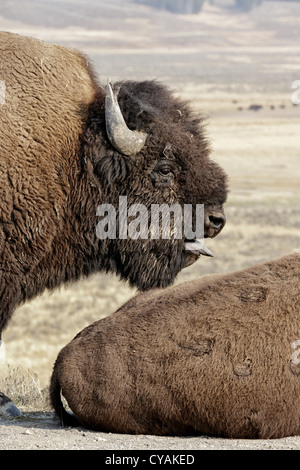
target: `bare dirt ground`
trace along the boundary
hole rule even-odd
[[[127,435],[89,431],[83,428],[74,429],[70,428],[62,428],[53,418],[52,413],[25,414],[23,419],[19,419],[12,422],[0,420],[0,450],[90,450],[115,451],[115,455],[122,455],[123,451],[149,451],[153,450],[168,451],[178,451],[183,454],[189,454],[193,455],[193,451],[206,450],[210,451],[233,450],[300,450],[300,439],[296,436],[273,440],[258,440],[226,439],[203,436],[199,437],[164,437],[149,435]]]
[[[196,108],[209,115],[207,131],[212,143],[213,156],[229,173],[231,192],[226,206],[227,224],[221,235],[206,244],[216,254],[214,259],[201,259],[194,265],[181,272],[176,282],[214,273],[227,272],[282,255],[300,246],[300,168],[299,145],[300,107],[291,104],[292,82],[300,78],[300,48],[294,40],[297,19],[299,25],[300,9],[298,5],[267,2],[274,6],[273,16],[265,16],[257,11],[236,15],[208,5],[200,16],[177,17],[170,15],[160,16],[156,26],[156,36],[148,20],[140,21],[137,35],[141,36],[140,48],[124,47],[118,50],[115,43],[109,43],[109,31],[104,34],[106,47],[101,47],[100,32],[77,27],[53,31],[0,18],[0,28],[32,35],[51,41],[82,48],[90,54],[97,69],[103,78],[110,75],[113,79],[126,78],[159,78],[177,89],[178,93],[193,101]],[[62,428],[45,403],[42,391],[47,388],[53,364],[60,349],[88,324],[114,311],[135,294],[135,290],[112,276],[99,274],[81,282],[44,295],[19,308],[4,336],[9,367],[0,364],[0,390],[12,394],[12,378],[16,394],[15,401],[24,413],[24,417],[12,420],[0,420],[0,450],[42,449],[163,450],[242,450],[300,449],[300,436],[264,441],[218,439],[206,436],[181,438],[176,437],[132,436]],[[175,23],[184,25],[184,31],[173,38],[178,46],[169,48],[173,18]],[[251,111],[248,107],[254,104],[263,106],[259,111]],[[149,48],[149,34],[153,35],[154,49]],[[18,397],[21,393],[29,395],[27,401]],[[122,44],[122,29],[117,36]],[[163,43],[158,41],[158,35],[165,38]],[[10,384],[4,381],[9,373]],[[129,40],[124,29],[123,39]],[[110,30],[111,38],[116,37]],[[202,46],[206,39],[207,47]]]

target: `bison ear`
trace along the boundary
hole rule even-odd
[[[147,134],[141,131],[133,131],[128,128],[123,117],[117,98],[120,88],[116,88],[113,92],[113,90],[109,79],[106,87],[105,110],[106,131],[109,139],[113,147],[121,153],[127,156],[137,155],[144,146],[147,138]]]

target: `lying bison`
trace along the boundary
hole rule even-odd
[[[160,290],[139,294],[113,314],[85,328],[60,352],[54,368],[51,383],[51,400],[54,408],[65,424],[80,424],[98,430],[133,434],[182,435],[202,434],[235,438],[275,438],[300,434],[300,324],[299,320],[300,276],[300,252],[296,252],[280,259],[230,274],[208,277]],[[62,405],[60,393],[64,395],[75,416],[66,412]]]
[[[18,35],[0,32],[1,70],[0,137],[0,335],[18,305],[44,291],[99,271],[115,273],[141,290],[170,285],[180,270],[195,261],[201,253],[202,248],[195,240],[175,239],[124,239],[119,237],[100,240],[96,233],[98,221],[97,210],[100,204],[108,204],[118,207],[120,195],[127,197],[128,205],[135,203],[149,208],[152,204],[204,205],[205,225],[205,237],[213,237],[219,233],[225,222],[223,207],[227,194],[226,176],[222,169],[209,158],[210,150],[203,128],[203,119],[192,111],[191,106],[175,96],[164,86],[154,81],[135,82],[129,81],[101,88],[88,60],[78,52]]]

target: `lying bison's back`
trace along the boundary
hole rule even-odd
[[[81,113],[91,101],[94,93],[93,85],[85,58],[77,52],[59,46],[47,44],[39,40],[0,31],[0,50],[1,64],[0,79],[5,85],[5,96],[0,105],[0,129],[1,169],[5,165],[19,167],[24,164],[41,167],[49,172],[49,168],[59,166],[58,160],[62,158],[70,158],[78,148],[78,138],[83,129],[84,121]]]
[[[129,301],[114,314],[91,325],[82,331],[60,354],[56,372],[64,395],[79,421],[85,426],[114,432],[168,434],[206,434],[240,438],[273,438],[299,434],[300,386],[300,367],[297,350],[300,331],[298,318],[300,253],[295,253],[279,260],[232,274],[208,278],[138,295]]]

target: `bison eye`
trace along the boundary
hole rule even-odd
[[[170,174],[171,173],[172,173],[171,169],[166,167],[167,168],[162,168],[159,170],[159,174],[163,176],[166,176]]]

